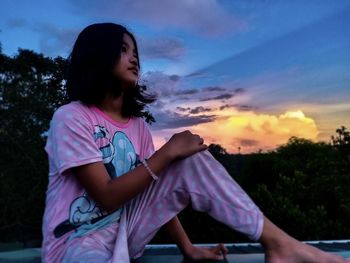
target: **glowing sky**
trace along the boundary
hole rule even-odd
[[[326,0],[294,1],[243,0],[231,1],[198,0],[156,1],[98,0],[22,1],[2,0],[0,12],[0,39],[4,54],[15,55],[18,47],[31,49],[49,56],[67,56],[78,33],[88,24],[109,21],[126,25],[136,36],[140,47],[142,70],[142,78],[152,91],[158,94],[159,99],[150,109],[157,121],[151,128],[158,148],[175,132],[188,129],[203,136],[207,143],[218,143],[234,154],[240,146],[242,152],[272,149],[285,142],[292,136],[328,141],[330,137],[341,124],[350,128],[350,33],[350,2],[346,0],[330,1]]]

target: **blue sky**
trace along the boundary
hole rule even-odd
[[[350,0],[323,1],[277,1],[259,0],[217,1],[211,0],[146,1],[106,0],[18,1],[2,0],[0,14],[0,37],[3,53],[14,56],[19,48],[31,49],[49,56],[67,56],[79,32],[87,25],[98,22],[114,22],[126,25],[137,38],[141,54],[142,78],[159,97],[158,102],[150,108],[158,121],[152,127],[156,144],[160,145],[175,132],[186,129],[202,134],[208,143],[220,143],[232,153],[240,146],[245,152],[271,149],[285,142],[292,135],[318,140],[327,140],[341,124],[350,128],[350,33]]]

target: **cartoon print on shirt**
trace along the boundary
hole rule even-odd
[[[139,162],[138,156],[135,152],[134,147],[128,137],[124,133],[119,131],[115,133],[112,140],[107,129],[101,126],[95,126],[94,139],[100,150],[102,154],[104,164],[109,174],[112,179],[122,175],[136,167]]]
[[[112,179],[122,175],[127,172],[135,168],[140,162],[139,157],[136,153],[133,145],[125,133],[118,131],[114,134],[113,138],[105,127],[97,125],[94,128],[94,132],[93,137],[95,142],[98,146],[102,154],[103,162],[109,175]],[[54,231],[55,237],[59,237],[71,230],[75,229],[83,224],[88,224],[92,225],[99,220],[109,215],[93,200],[85,192],[83,195],[75,199],[70,205],[69,218],[57,226]],[[120,207],[119,214],[124,210]]]
[[[112,142],[111,136],[106,128],[101,126],[96,125],[94,128],[94,132],[93,136],[96,144],[98,145],[100,150],[102,154],[103,162],[107,170],[107,171],[111,178],[115,178],[116,177],[116,173],[115,168],[112,162],[112,160],[115,154],[115,148]]]
[[[116,176],[112,176],[111,174],[109,175],[113,178],[120,176],[133,169],[140,163],[139,158],[139,157],[136,153],[133,145],[127,136],[122,132],[116,132],[113,137],[112,144],[115,148],[116,149],[114,157],[111,162],[113,166],[114,167],[115,167]]]
[[[82,223],[80,222],[88,221],[92,221],[93,223],[93,219],[106,215],[107,213],[102,210],[94,201],[89,198],[86,192],[85,191],[84,195],[77,198],[71,203],[70,209],[69,222],[74,225],[79,225]]]

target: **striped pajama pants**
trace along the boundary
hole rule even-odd
[[[231,177],[220,163],[215,160],[207,150],[195,154],[185,159],[174,162],[159,175],[159,180],[155,181],[136,197],[126,204],[120,221],[86,236],[67,241],[62,251],[63,262],[127,262],[142,255],[146,244],[152,239],[161,226],[173,218],[189,204],[197,211],[205,212],[215,219],[225,224],[231,228],[244,234],[252,240],[258,240],[262,232],[263,224],[263,215],[259,209],[242,189]]]

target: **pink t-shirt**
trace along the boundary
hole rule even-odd
[[[75,234],[82,235],[103,227],[118,220],[124,208],[119,209],[111,214],[107,214],[103,209],[88,196],[85,190],[79,183],[70,168],[96,162],[103,162],[109,175],[113,179],[131,170],[137,166],[140,160],[150,157],[154,151],[153,141],[149,130],[144,120],[140,118],[132,118],[126,123],[120,123],[114,120],[94,106],[89,107],[80,102],[75,101],[61,107],[56,111],[51,122],[45,149],[49,159],[49,182],[46,197],[46,206],[43,221],[43,256],[49,258],[50,251],[54,251],[68,238]]]

